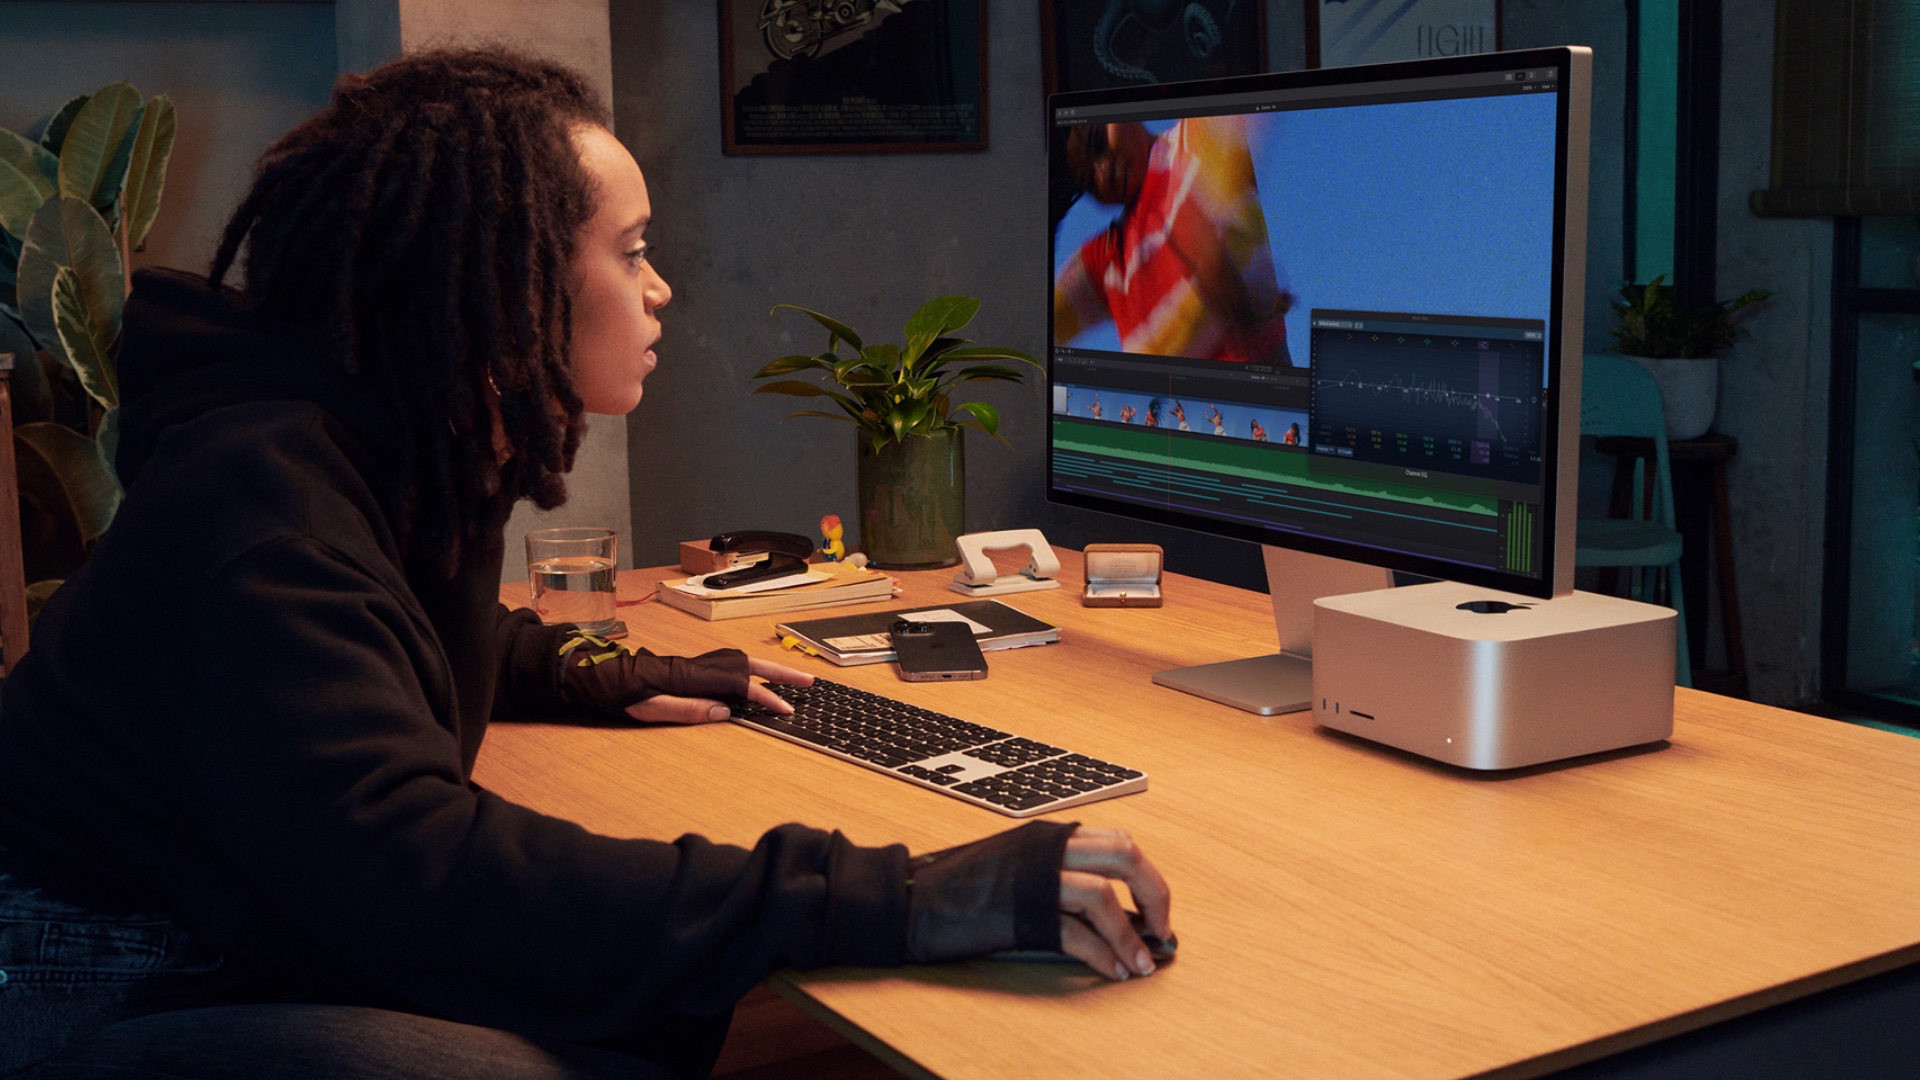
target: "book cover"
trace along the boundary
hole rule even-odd
[[[996,600],[978,600],[779,623],[775,630],[799,638],[836,665],[849,666],[894,660],[889,628],[896,619],[909,616],[924,621],[962,621],[970,624],[981,650],[990,651],[1059,641],[1059,628]]]
[[[825,580],[795,586],[733,593],[722,592],[699,595],[686,591],[686,579],[661,580],[658,595],[662,603],[712,621],[882,601],[893,596],[893,580],[889,575],[836,563]]]

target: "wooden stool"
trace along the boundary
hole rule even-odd
[[[1748,678],[1738,597],[1726,465],[1739,449],[1735,437],[1711,432],[1695,439],[1669,441],[1669,458],[1673,475],[1675,511],[1679,530],[1688,540],[1682,554],[1681,579],[1689,612],[1688,647],[1694,662],[1696,687],[1739,697],[1748,696]],[[1634,460],[1653,457],[1653,443],[1644,439],[1609,437],[1595,440],[1596,449],[1616,458],[1611,513],[1624,517],[1630,512]],[[1709,620],[1706,595],[1710,545],[1717,586],[1727,672],[1702,671]]]

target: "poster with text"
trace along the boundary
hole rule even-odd
[[[1484,53],[1500,49],[1500,0],[1306,0],[1308,66],[1329,67]]]

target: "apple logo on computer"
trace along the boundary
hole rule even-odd
[[[1530,609],[1533,605],[1525,604],[1516,604],[1498,600],[1473,600],[1456,605],[1456,609],[1481,614],[1503,614],[1509,611]]]

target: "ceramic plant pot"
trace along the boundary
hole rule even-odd
[[[1668,437],[1670,441],[1696,438],[1706,433],[1712,426],[1716,414],[1720,362],[1718,358],[1653,358],[1625,355],[1627,359],[1649,371],[1660,387],[1664,403]]]
[[[859,548],[877,568],[900,570],[925,569],[956,565],[959,561],[955,540],[964,532],[965,479],[963,429],[956,428],[885,444],[875,452],[866,433],[858,434],[858,498],[861,532]]]

